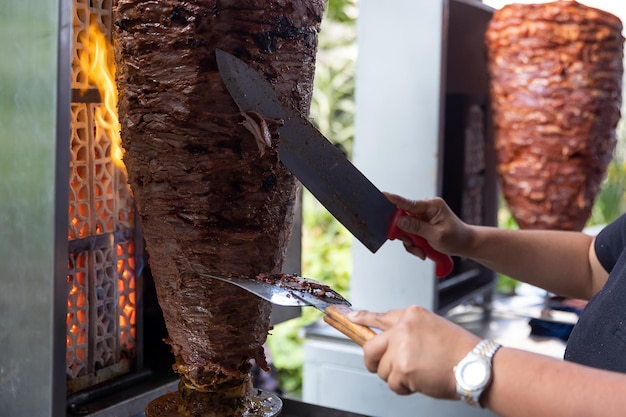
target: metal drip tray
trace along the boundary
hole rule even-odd
[[[356,414],[351,412],[343,411],[312,404],[302,402],[294,399],[282,398],[283,402],[283,407],[282,411],[279,415],[279,417],[369,417],[361,414]]]
[[[354,413],[321,406],[303,402],[296,399],[279,397],[282,401],[282,409],[278,415],[278,417],[374,417],[361,414]],[[133,416],[134,417],[146,417],[145,411],[140,413]],[[175,389],[175,385],[171,385],[171,388]],[[103,415],[112,415],[104,413]],[[145,399],[143,401],[145,404]]]

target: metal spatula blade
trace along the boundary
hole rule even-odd
[[[312,284],[313,290],[308,291],[281,286],[280,282],[270,283],[253,278],[227,277],[222,277],[205,274],[200,275],[209,279],[215,279],[235,285],[251,293],[276,305],[287,306],[313,306],[325,313],[324,321],[347,336],[361,346],[377,333],[368,327],[355,324],[347,318],[347,314],[351,312],[350,302],[329,287],[311,279],[291,276],[291,279],[301,280],[304,288],[308,282]],[[317,292],[314,288],[320,288]]]
[[[334,304],[339,304],[351,306],[350,302],[329,287],[323,296],[316,296],[310,293],[293,289],[252,278],[232,277],[222,277],[202,274],[208,278],[215,279],[230,283],[246,290],[276,305],[287,306],[298,306],[298,307],[311,305],[316,307],[323,311],[325,307]],[[310,279],[301,277],[296,278],[304,283],[309,282],[317,286],[324,286],[322,284]]]
[[[293,296],[282,288],[277,287],[261,281],[245,278],[209,276],[207,275],[208,278],[220,280],[235,285],[264,299],[276,305],[285,306],[301,306],[306,305],[301,300]]]

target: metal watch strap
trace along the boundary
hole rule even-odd
[[[476,345],[472,352],[476,354],[490,359],[501,346],[501,345],[491,339],[484,339]]]
[[[491,339],[483,339],[475,346],[471,353],[479,356],[484,358],[488,360],[491,366],[493,357],[496,352],[501,346],[500,344]],[[465,391],[462,396],[462,398],[467,404],[484,408],[484,407],[480,400],[480,395],[475,401],[471,391]],[[481,396],[484,391],[481,392]],[[486,389],[489,385],[484,388]]]

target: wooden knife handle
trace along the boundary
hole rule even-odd
[[[369,339],[377,334],[371,329],[369,327],[357,324],[349,320],[346,315],[352,311],[348,306],[337,304],[339,305],[332,305],[326,308],[325,311],[324,321],[347,336],[352,340],[361,346]]]

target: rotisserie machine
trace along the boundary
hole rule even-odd
[[[96,22],[110,39],[112,0],[7,0],[0,7],[2,50],[0,102],[0,229],[3,233],[0,242],[0,401],[3,416],[140,416],[148,401],[175,388],[179,378],[171,372],[172,356],[162,339],[166,332],[144,260],[143,242],[123,168],[115,164],[115,141],[98,125],[99,111],[106,103],[78,61],[87,44],[89,23]],[[355,164],[381,188],[417,197],[443,195],[466,220],[489,225],[495,221],[496,199],[485,75],[478,59],[483,52],[482,35],[491,11],[473,0],[396,0],[382,3],[362,1],[359,40],[363,62],[359,64],[358,104]],[[456,269],[446,281],[435,281],[431,263],[421,263],[405,254],[399,243],[389,243],[375,256],[354,242],[354,276],[351,297],[357,307],[383,309],[415,302],[443,312],[470,296],[488,296],[494,278],[491,272],[458,259]],[[318,360],[329,349],[331,361],[349,351],[349,362],[358,357],[358,349],[332,334],[321,344],[325,329],[307,332],[304,402],[285,399],[282,416],[330,416],[383,415],[376,407],[365,410],[336,399],[342,389],[326,386],[334,395],[319,390],[329,375],[344,375],[323,372],[333,367]],[[298,273],[300,258],[300,223],[296,223],[285,269]],[[409,32],[386,36],[365,27],[380,25],[405,29]],[[402,120],[386,119],[378,104],[398,106]],[[401,63],[375,57],[375,50],[405,57]],[[274,311],[274,323],[293,317],[294,310]],[[385,62],[395,72],[382,74],[373,61]],[[406,166],[410,184],[394,169]],[[385,392],[386,386],[374,383],[374,391]],[[411,18],[410,22],[388,23]],[[396,165],[387,171],[382,165]]]

